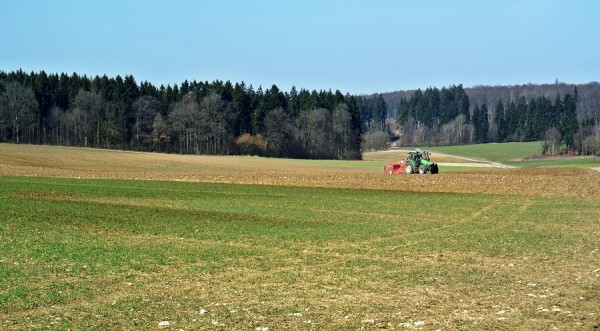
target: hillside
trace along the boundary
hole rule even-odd
[[[506,104],[523,96],[528,100],[540,96],[545,96],[553,99],[558,95],[563,95],[569,93],[573,93],[576,87],[578,92],[578,114],[595,118],[600,118],[600,83],[596,82],[592,82],[585,84],[568,84],[564,83],[552,84],[531,84],[500,86],[482,86],[466,87],[465,91],[470,100],[471,110],[477,105],[487,104],[489,107],[493,107],[499,98]],[[402,98],[408,98],[413,94],[415,90],[381,93],[388,107],[388,114],[393,118]]]

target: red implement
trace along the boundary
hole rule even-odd
[[[389,165],[384,167],[384,173],[387,174],[400,174],[405,173],[405,161],[401,161],[399,162],[390,162]]]

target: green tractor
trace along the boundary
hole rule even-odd
[[[426,174],[428,171],[432,174],[436,174],[439,172],[438,165],[430,161],[430,152],[426,151],[418,151],[410,151],[408,157],[405,163],[405,170],[407,174],[417,173],[422,174]]]

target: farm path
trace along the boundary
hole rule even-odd
[[[450,166],[480,167],[489,167],[503,169],[512,169],[516,168],[516,167],[498,162],[493,162],[493,161],[477,159],[460,156],[443,153],[438,152],[434,152],[433,155],[436,156],[441,156],[445,158],[449,158],[462,160],[468,162],[438,162],[439,165]],[[392,151],[397,152],[408,153],[410,150],[398,149],[391,150]]]
[[[497,162],[489,161],[485,160],[485,161],[469,158],[455,155],[450,155],[442,153],[437,153],[444,156],[447,156],[456,158],[475,163],[475,164],[480,165],[482,164],[487,165],[491,167],[505,169],[513,169],[517,167]],[[470,164],[468,163],[462,163],[465,164]]]

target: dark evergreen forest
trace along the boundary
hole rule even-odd
[[[256,89],[243,83],[185,81],[179,85],[157,87],[145,81],[138,85],[132,76],[110,78],[106,76],[90,78],[78,75],[17,72],[0,73],[0,142],[43,144],[176,153],[221,155],[244,154],[280,157],[331,159],[359,159],[362,129],[362,121],[355,96],[328,91],[311,91],[293,88],[288,92],[280,91],[276,85],[264,90],[260,87]]]
[[[494,112],[492,117],[486,103],[475,105],[471,112],[470,101],[461,85],[439,90],[435,88],[429,88],[422,92],[418,90],[408,98],[402,98],[396,113],[397,120],[402,126],[404,139],[416,144],[425,143],[430,145],[443,144],[456,144],[516,141],[526,141],[543,140],[548,129],[554,128],[560,132],[563,142],[568,149],[574,147],[575,136],[579,129],[576,111],[577,89],[574,96],[570,94],[558,96],[553,101],[543,95],[528,101],[524,97],[520,97],[516,102],[511,100],[506,106],[500,98],[494,106]],[[595,124],[593,119],[587,119],[591,124]]]
[[[449,145],[492,142],[531,141],[542,140],[547,142],[553,151],[543,150],[547,154],[567,153],[590,154],[600,154],[600,88],[596,82],[583,85],[558,85],[499,87],[480,87],[465,89],[460,85],[442,89],[428,88],[424,91],[396,92],[392,94],[370,96],[371,99],[382,99],[394,104],[394,108],[387,110],[396,121],[388,126],[399,138],[402,145],[412,146],[427,145]],[[580,87],[586,92],[582,95],[579,91]]]

